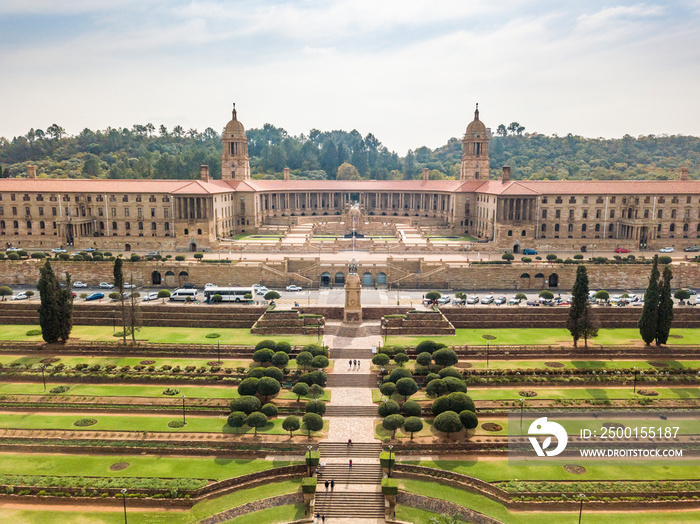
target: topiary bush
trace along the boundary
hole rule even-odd
[[[275,379],[276,381],[280,383],[283,381],[283,377],[284,377],[283,371],[276,367],[267,367],[269,368],[265,368],[265,372],[264,376],[267,377]]]
[[[447,347],[443,344],[430,340],[426,340],[419,343],[416,347],[416,352],[420,354],[421,353],[426,352],[432,355],[434,352],[443,347]]]
[[[322,355],[318,355],[313,357],[311,364],[312,368],[324,368],[328,367],[330,363],[328,358]]]
[[[396,391],[396,384],[392,382],[384,382],[380,387],[380,391],[383,395],[387,397],[391,397]]]
[[[31,329],[26,332],[26,336],[37,336],[42,334],[42,330],[40,329]]]
[[[390,361],[390,357],[387,355],[383,353],[377,353],[372,359],[372,363],[375,365],[379,366],[384,367],[388,365]]]
[[[253,359],[255,362],[262,363],[270,362],[274,354],[273,349],[265,348],[261,348],[263,349],[256,350],[253,355]]]
[[[220,338],[221,335],[218,333],[210,333],[204,336],[207,338],[213,339]]]
[[[422,409],[419,403],[415,401],[405,401],[401,407],[401,412],[407,417],[419,417],[422,413]]]
[[[418,354],[416,358],[416,362],[419,366],[428,367],[431,365],[432,361],[432,356],[430,353],[426,352],[421,352],[423,353]]]
[[[288,355],[290,354],[292,348],[291,347],[290,343],[285,341],[281,341],[276,343],[276,347],[274,349],[278,352],[282,352]]]
[[[464,393],[458,392],[454,392],[449,394],[438,397],[433,403],[431,408],[433,415],[438,415],[446,411],[453,411],[456,413],[466,410],[474,412],[476,411],[474,403],[470,397]]]
[[[231,411],[235,412],[240,411],[247,414],[257,411],[261,408],[261,402],[257,397],[253,396],[243,396],[232,400],[230,404]]]
[[[273,352],[276,351],[277,345],[277,343],[273,340],[266,339],[261,341],[256,344],[255,349],[256,351],[261,349],[266,348],[273,350]]]
[[[259,378],[248,377],[241,381],[237,389],[238,392],[241,397],[255,395],[257,392]]]
[[[379,404],[378,408],[378,412],[379,416],[384,417],[394,414],[400,413],[400,408],[397,402],[393,400],[388,400]]]
[[[474,429],[478,427],[478,419],[476,415],[473,411],[465,410],[459,413],[459,418],[464,428],[468,429]]]
[[[314,401],[315,400],[309,400],[305,405],[305,413],[315,413],[321,416],[325,415],[326,409],[326,403],[322,401],[318,400]]]
[[[80,419],[74,422],[73,425],[79,427],[86,427],[94,425],[98,423],[98,419],[87,418],[83,418],[85,419]]]
[[[287,353],[282,351],[277,351],[272,357],[270,361],[272,365],[283,368],[287,365],[289,361],[289,357]]]
[[[410,370],[403,368],[396,368],[389,374],[388,381],[395,383],[402,378],[412,378],[412,374]]]
[[[448,438],[451,433],[460,431],[463,427],[462,423],[458,414],[453,411],[449,410],[443,412],[436,416],[433,422],[433,427],[437,430],[448,434]]]
[[[268,403],[264,405],[263,405],[261,409],[261,412],[265,414],[268,418],[272,418],[277,416],[278,412],[278,408],[272,403]]]

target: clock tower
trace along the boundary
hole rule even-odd
[[[348,268],[348,276],[344,287],[345,291],[344,323],[362,323],[361,292],[361,280],[357,271],[357,262],[354,257],[350,262]]]

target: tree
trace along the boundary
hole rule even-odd
[[[439,431],[447,433],[448,438],[451,433],[457,432],[464,428],[459,416],[456,412],[449,410],[443,412],[436,416],[433,422],[433,427]]]
[[[474,412],[468,410],[464,410],[459,413],[459,417],[462,424],[466,429],[474,429],[478,427],[478,418]]]
[[[432,355],[435,351],[443,347],[447,347],[444,344],[436,342],[432,340],[425,340],[421,342],[416,346],[416,352],[420,354],[421,353],[426,352]]]
[[[307,413],[302,417],[303,426],[307,429],[308,433],[308,437],[311,437],[311,431],[319,431],[323,429],[323,420],[321,416],[315,413]]]
[[[47,343],[53,343],[60,339],[63,343],[68,339],[72,328],[72,309],[73,303],[70,285],[71,281],[70,276],[67,272],[65,287],[61,288],[48,259],[40,271],[40,278],[37,285],[40,295],[41,304],[39,308],[39,319],[42,332],[42,336]]]
[[[130,330],[132,339],[132,344],[136,345],[135,333],[141,326],[141,322],[142,318],[140,305],[138,301],[140,294],[136,291],[132,291],[130,295],[128,307],[126,312],[127,314],[127,324]],[[131,286],[132,290],[133,290],[133,281],[132,279]]]
[[[426,352],[421,352],[416,358],[416,362],[419,366],[428,367],[431,365],[432,361],[432,356],[430,353]]]
[[[507,136],[507,129],[505,125],[503,124],[499,124],[499,125],[497,128],[496,132],[499,136],[503,137]]]
[[[119,295],[121,303],[121,314],[123,326],[123,344],[126,345],[127,324],[126,311],[126,307],[124,297],[124,281],[122,267],[123,262],[121,258],[117,257],[115,260],[113,271],[114,285]]]
[[[326,403],[322,401],[315,400],[311,400],[306,403],[305,408],[305,413],[315,413],[322,416],[326,413]]]
[[[547,290],[543,290],[539,293],[539,297],[548,300],[550,300],[554,298],[554,294],[551,291]]]
[[[280,383],[276,379],[269,377],[264,377],[259,380],[257,393],[264,397],[265,401],[267,401],[269,397],[273,396],[279,393],[281,387]]]
[[[12,289],[8,286],[1,286],[0,289],[0,296],[2,296],[2,300],[4,301],[7,299],[4,297],[13,295],[13,293]]]
[[[170,298],[171,294],[169,290],[165,289],[161,289],[163,290],[159,290],[158,293],[157,298],[161,298],[163,303],[164,303],[166,298]]]
[[[504,260],[508,261],[512,261],[515,258],[513,254],[509,253],[504,253],[501,258]]]
[[[304,396],[308,396],[309,392],[309,386],[306,384],[302,382],[298,382],[292,387],[292,392],[297,395],[297,402],[299,402],[301,397]]]
[[[409,399],[407,398],[414,394],[418,391],[418,386],[415,380],[411,378],[401,378],[396,384],[396,392],[403,396],[405,401]]]
[[[227,419],[227,426],[234,428],[240,428],[245,425],[247,416],[245,412],[239,411],[235,411],[230,414]]]
[[[259,378],[249,377],[242,380],[239,384],[237,389],[239,396],[251,396],[257,393]]]
[[[666,265],[663,271],[658,310],[658,314],[656,338],[656,345],[659,346],[666,343],[669,337],[673,316],[673,301],[671,297],[671,281],[673,277],[670,266]]]
[[[597,300],[601,300],[605,302],[607,302],[608,301],[610,297],[609,293],[605,290],[600,290],[596,293],[594,298]]]
[[[395,368],[390,374],[388,378],[389,381],[395,383],[400,379],[405,377],[412,378],[412,374],[410,370],[403,368]]]
[[[422,413],[422,407],[418,402],[409,400],[403,403],[401,407],[401,411],[404,415],[408,417],[413,416],[420,416]]]
[[[466,382],[461,378],[457,378],[452,376],[448,376],[443,379],[448,392],[451,393],[455,392],[466,393],[467,391]]]
[[[318,356],[314,356],[311,362],[311,366],[318,369],[320,368],[324,368],[328,367],[330,363],[329,360],[326,356],[322,355],[316,355]]]
[[[437,291],[431,291],[425,294],[425,299],[435,302],[439,299],[441,298],[441,294]]]
[[[361,180],[362,178],[360,174],[356,168],[350,163],[345,162],[338,167],[336,178],[338,180]]]
[[[409,357],[404,353],[397,353],[394,357],[394,361],[400,366],[402,367],[404,363],[408,362],[409,361]]]
[[[300,420],[297,416],[290,415],[283,420],[282,426],[284,430],[289,432],[291,438],[294,431],[300,430]]]
[[[276,417],[278,413],[278,408],[272,403],[267,403],[262,406],[261,411],[264,414],[269,418],[267,419],[271,418]]]
[[[431,380],[426,387],[426,394],[430,397],[439,397],[448,393],[447,385],[445,383],[444,379],[440,378]]]
[[[447,348],[442,348],[433,353],[432,358],[436,365],[442,367],[446,367],[454,365],[458,363],[458,357],[455,351],[451,349]]]
[[[657,334],[658,314],[660,295],[658,261],[658,255],[655,255],[647,289],[644,296],[644,303],[641,315],[638,324],[640,334],[646,345],[650,345],[655,339]]]
[[[378,411],[379,416],[386,417],[393,414],[397,414],[400,412],[400,408],[397,402],[393,400],[387,400],[379,404]]]
[[[231,411],[242,411],[247,415],[253,412],[258,411],[261,407],[261,402],[257,397],[253,396],[242,396],[238,398],[231,401],[230,407]]]
[[[268,424],[268,419],[266,415],[261,412],[257,411],[252,413],[247,417],[246,422],[247,425],[254,428],[254,436],[257,436],[257,432],[258,428],[263,428]]]
[[[592,312],[589,301],[589,289],[587,271],[585,265],[578,265],[576,277],[572,292],[572,298],[566,325],[573,338],[574,347],[577,347],[578,338],[583,338],[585,347],[587,348],[587,339],[596,337],[598,332],[598,324],[595,314]]]
[[[674,293],[673,297],[679,300],[680,300],[682,305],[684,300],[688,300],[691,296],[689,291],[686,289],[679,289]]]
[[[318,384],[312,384],[309,388],[309,393],[312,397],[314,400],[323,396],[325,392],[323,387]]]
[[[307,351],[302,351],[297,355],[296,360],[297,365],[302,368],[308,367],[311,363],[313,359],[313,355]]]
[[[392,440],[395,436],[396,430],[404,426],[405,420],[403,416],[399,414],[393,414],[386,417],[382,422],[383,428],[389,431],[392,431]]]
[[[390,398],[396,391],[396,386],[397,385],[392,382],[384,382],[380,387],[380,393],[385,396]]]
[[[404,426],[403,425],[404,431],[410,432],[410,439],[413,440],[414,433],[419,432],[423,429],[424,425],[422,421],[418,416],[412,416],[405,419]]]
[[[285,367],[289,361],[289,357],[287,353],[280,351],[276,351],[270,360],[271,364],[278,367]]]
[[[267,348],[263,348],[258,350],[254,352],[253,357],[254,362],[263,363],[270,362],[275,352],[271,349]]]
[[[266,300],[271,302],[275,300],[280,298],[281,296],[277,291],[271,290],[266,293],[263,298]]]
[[[372,363],[375,365],[379,366],[384,367],[388,365],[390,361],[390,357],[387,355],[383,353],[377,353],[372,359]]]

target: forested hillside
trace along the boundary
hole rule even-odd
[[[27,164],[37,164],[39,176],[58,177],[137,178],[197,178],[200,164],[209,164],[212,175],[221,176],[221,137],[212,127],[202,132],[177,126],[170,130],[150,124],[98,131],[86,130],[75,136],[68,136],[60,126],[55,124],[44,130],[32,129],[25,135],[8,140],[0,137],[0,176],[24,176]],[[563,137],[523,133],[524,127],[511,125],[507,129],[502,125],[490,142],[491,176],[497,178],[503,165],[511,165],[513,178],[542,179],[659,179],[677,178],[680,166],[688,166],[691,178],[700,178],[700,138],[688,136],[626,136],[621,139],[591,139],[570,135]],[[281,178],[284,166],[292,169],[292,178],[330,179],[341,178],[406,179],[419,177],[424,167],[429,168],[432,180],[459,177],[462,138],[452,138],[443,146],[434,150],[421,146],[402,157],[387,149],[371,132],[363,137],[359,132],[311,130],[308,135],[291,136],[283,129],[267,124],[263,127],[247,130],[251,168],[254,178]],[[344,164],[351,164],[352,168],[337,169]]]

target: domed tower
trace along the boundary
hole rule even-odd
[[[244,127],[237,119],[236,109],[234,103],[232,114],[232,119],[225,127],[222,138],[223,143],[222,160],[222,180],[246,180],[250,179],[250,171],[247,138]]]
[[[476,107],[474,120],[468,126],[463,141],[463,151],[460,180],[487,180],[489,177],[489,159],[488,148],[489,136],[488,131],[485,126],[479,119],[478,102]]]

